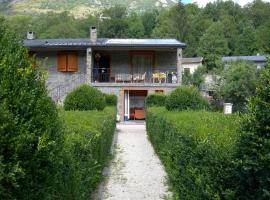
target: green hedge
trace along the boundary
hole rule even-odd
[[[105,98],[102,92],[95,88],[88,85],[81,85],[75,89],[67,95],[64,101],[64,109],[67,110],[102,110],[105,108],[106,104]]]
[[[59,192],[56,199],[88,199],[95,188],[102,178],[102,171],[108,159],[111,146],[116,125],[116,111],[115,107],[107,107],[102,111],[65,111],[61,114],[66,128],[63,155],[63,163],[59,177],[60,182],[57,189]]]
[[[117,104],[117,96],[114,94],[106,94],[104,93],[106,104],[108,106],[116,106]]]
[[[145,102],[147,107],[152,106],[165,106],[166,97],[168,97],[165,94],[161,93],[154,93],[156,94],[151,94],[147,96]]]
[[[229,179],[233,154],[235,150],[235,144],[240,134],[235,130],[239,127],[240,121],[240,117],[236,115],[225,115],[221,113],[214,113],[202,111],[169,112],[164,108],[151,107],[147,109],[147,130],[151,141],[157,153],[160,157],[167,171],[172,188],[175,195],[175,199],[222,199],[228,196],[226,189],[230,183]]]
[[[207,100],[204,98],[203,98],[198,89],[192,86],[181,86],[176,89],[167,97],[165,107],[166,105],[167,110],[178,110],[178,111],[190,109],[193,110],[200,110],[207,109],[209,108],[209,104]]]

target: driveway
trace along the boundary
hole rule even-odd
[[[155,154],[152,146],[147,137],[145,125],[144,123],[136,124],[138,123],[131,123],[127,124],[117,124],[117,132],[115,136],[113,155],[114,156],[108,168],[104,170],[105,179],[103,183],[101,184],[93,198],[96,200],[101,200],[105,199],[112,200],[139,200],[143,199],[154,200],[163,199],[169,197],[170,193],[166,184],[166,174],[160,161],[156,154]]]

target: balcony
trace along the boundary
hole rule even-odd
[[[92,74],[92,83],[90,83],[94,86],[108,86],[106,87],[115,86],[168,86],[168,87],[172,86],[174,87],[179,85],[178,83],[178,79],[177,74],[175,69],[171,70],[162,70],[156,69],[152,71],[154,72],[132,73],[117,73],[113,74],[108,70],[104,68],[105,69],[100,69]]]

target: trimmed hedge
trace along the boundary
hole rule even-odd
[[[240,125],[240,117],[237,115],[225,115],[221,113],[214,113],[202,111],[169,112],[164,108],[159,108],[153,107],[147,109],[147,115],[146,122],[148,135],[157,153],[160,157],[165,167],[176,199],[194,199],[198,200],[211,199],[223,199],[229,196],[226,189],[230,186],[230,173],[236,142],[240,135],[237,131]]]
[[[0,199],[18,199],[22,200],[37,199],[54,199],[54,184],[57,180],[56,177],[58,170],[59,152],[61,152],[63,135],[61,123],[59,119],[57,109],[52,99],[48,96],[45,84],[44,75],[40,71],[40,66],[33,67],[26,48],[22,46],[21,41],[16,38],[16,34],[9,31],[6,23],[2,17],[0,17]]]
[[[107,107],[108,106],[116,106],[117,104],[117,96],[114,94],[104,94]]]
[[[178,111],[190,109],[193,110],[198,110],[207,109],[209,108],[209,104],[207,100],[202,97],[197,88],[193,87],[185,86],[181,86],[176,89],[167,97],[166,102],[166,106],[167,110],[178,110]]]
[[[81,85],[67,95],[64,101],[64,109],[67,110],[102,110],[105,108],[106,104],[104,96],[102,92],[95,88],[88,85]]]
[[[107,161],[108,160],[116,125],[116,111],[115,107],[107,107],[102,111],[65,111],[61,113],[66,128],[63,155],[63,164],[61,167],[61,171],[59,179],[58,187],[56,191],[59,191],[55,199],[76,199],[83,200],[89,199],[92,193],[102,178],[102,171]]]
[[[165,106],[166,97],[168,97],[165,94],[161,93],[153,93],[155,94],[151,94],[147,96],[145,102],[147,107],[152,106]]]

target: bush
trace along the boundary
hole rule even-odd
[[[221,73],[221,77],[222,77],[220,82],[215,89],[214,94],[214,99],[213,103],[216,105],[222,105],[223,102],[233,103],[233,112],[238,111],[243,112],[247,111],[247,102],[249,98],[255,95],[256,83],[258,79],[258,73],[256,69],[256,66],[252,63],[241,61],[235,61],[231,62],[225,64],[230,66],[228,67],[224,67],[224,69]]]
[[[106,102],[106,105],[109,106],[116,106],[117,104],[117,96],[114,94],[104,94]]]
[[[102,111],[65,111],[61,114],[65,125],[65,139],[63,152],[63,164],[61,167],[61,173],[59,173],[59,180],[61,180],[56,189],[59,191],[54,199],[74,199],[85,200],[89,198],[102,177],[102,171],[108,159],[115,130],[116,124],[116,109],[111,107],[107,107]]]
[[[145,103],[147,107],[154,106],[165,106],[166,96],[165,94],[161,93],[154,93],[156,94],[151,94],[146,97]]]
[[[29,59],[27,51],[16,38],[15,34],[11,33],[7,30],[5,22],[0,17],[0,199],[53,199],[55,181],[57,182],[56,177],[60,160],[59,153],[62,147],[62,128],[58,117],[58,113],[55,105],[50,97],[48,97],[42,74],[38,71],[39,67],[34,68]]]
[[[77,88],[73,91],[67,95],[64,101],[64,109],[67,110],[103,110],[106,105],[105,99],[102,93],[97,89],[87,85],[82,85]]]
[[[165,105],[166,105],[167,110],[178,110],[178,111],[190,109],[195,110],[205,109],[209,108],[209,105],[207,100],[202,97],[197,88],[193,87],[181,86],[183,87],[179,87],[175,90],[167,97]]]
[[[242,134],[237,146],[235,173],[235,185],[232,185],[231,191],[240,199],[261,200],[270,199],[270,159],[269,155],[270,151],[270,128],[269,130],[270,121],[270,60],[263,70],[256,88],[256,96],[251,99],[248,108],[248,112],[241,126],[242,130]]]
[[[225,199],[226,189],[231,183],[229,179],[230,171],[236,142],[239,137],[237,130],[240,125],[240,117],[237,115],[225,115],[221,113],[214,113],[202,111],[169,112],[164,108],[158,108],[152,107],[147,109],[147,115],[146,122],[147,130],[150,140],[163,163],[167,172],[170,184],[174,194],[174,199],[180,199],[187,200],[194,199],[198,200],[211,199]]]

